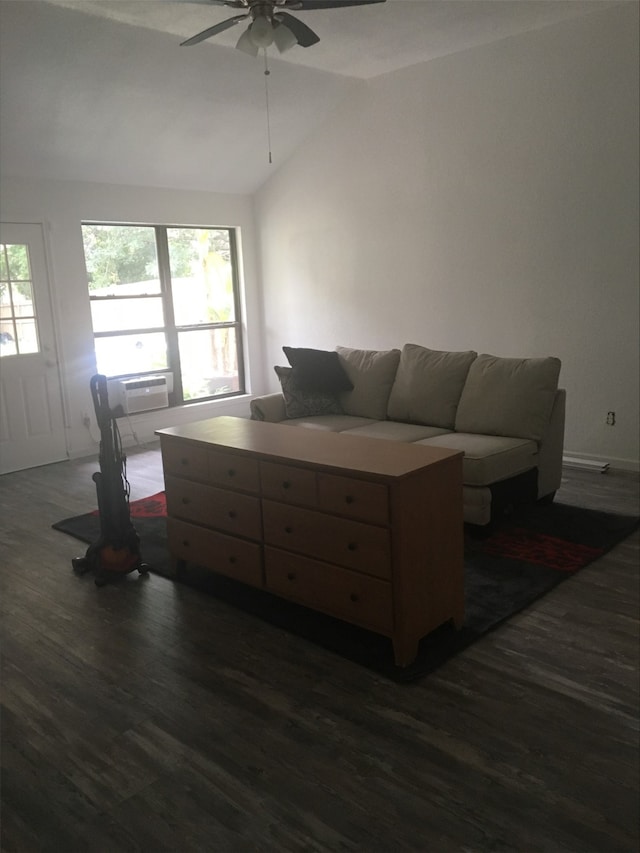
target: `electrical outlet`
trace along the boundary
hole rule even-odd
[[[615,411],[609,411],[607,414],[606,423],[607,425],[614,426],[616,421],[616,418]]]

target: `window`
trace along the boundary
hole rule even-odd
[[[83,223],[82,229],[98,371],[111,378],[166,373],[174,375],[171,401],[174,405],[245,393],[235,229],[226,228],[199,228]]]
[[[17,355],[40,352],[33,295],[31,269],[27,244],[1,244],[0,249],[0,356]]]

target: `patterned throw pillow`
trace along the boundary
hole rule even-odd
[[[296,382],[293,373],[293,368],[276,366],[274,369],[280,381],[285,404],[286,416],[290,418],[308,417],[318,415],[343,414],[343,409],[336,395],[328,392],[310,391],[303,391]]]

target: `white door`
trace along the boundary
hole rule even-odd
[[[67,459],[61,390],[42,228],[35,224],[0,224],[0,474]]]

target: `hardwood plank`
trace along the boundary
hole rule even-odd
[[[255,851],[458,851],[463,850],[636,851],[638,844],[638,568],[639,532],[418,683],[400,686],[200,592],[158,576],[129,576],[122,584],[96,589],[91,577],[76,578],[69,563],[84,547],[49,527],[53,522],[95,507],[94,460],[85,458],[0,477],[0,547],[2,551],[2,851],[10,851]],[[618,512],[639,513],[638,477],[627,474],[566,471],[557,500]],[[134,498],[163,489],[158,446],[129,451],[128,472]]]

